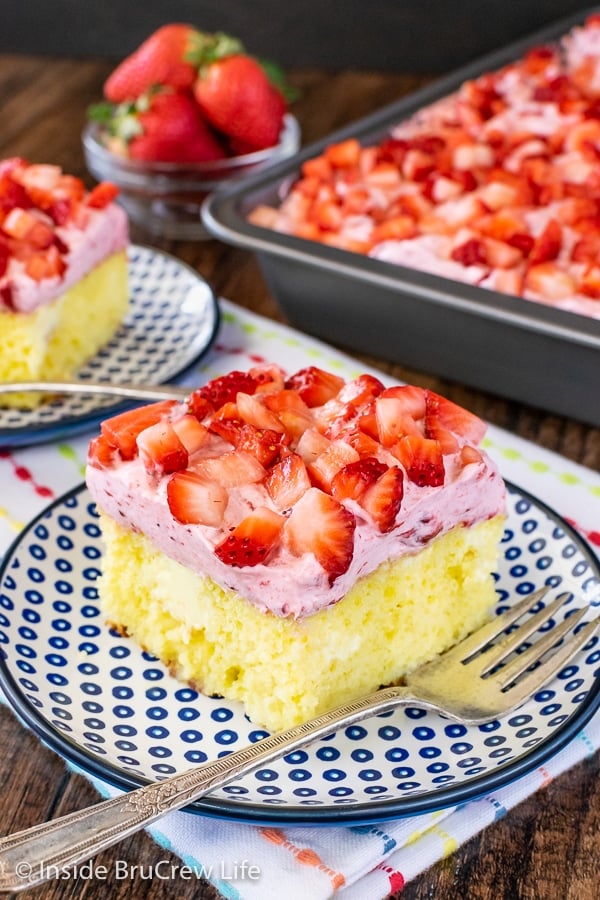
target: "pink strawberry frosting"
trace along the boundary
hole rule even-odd
[[[438,487],[418,486],[405,478],[403,499],[394,529],[383,535],[357,504],[350,500],[344,501],[356,517],[353,558],[348,570],[332,583],[311,552],[295,557],[282,542],[265,563],[243,568],[226,565],[214,554],[214,548],[229,528],[257,506],[274,506],[262,483],[230,488],[224,523],[217,528],[199,524],[180,524],[171,514],[167,500],[167,477],[158,478],[147,473],[140,458],[115,463],[109,468],[87,466],[87,486],[98,507],[123,527],[144,534],[158,550],[200,576],[207,576],[224,588],[234,591],[260,609],[282,617],[303,618],[339,601],[360,577],[373,572],[381,563],[421,551],[433,538],[461,525],[468,527],[505,511],[505,485],[494,462],[482,450],[480,460],[464,465],[459,462],[459,453],[444,455],[445,483]]]

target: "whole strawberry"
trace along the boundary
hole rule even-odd
[[[208,121],[217,129],[228,136],[235,145],[248,151],[265,149],[277,143],[282,127],[286,104],[282,94],[272,85],[261,65],[252,58],[243,54],[235,54],[216,61],[201,69],[193,89],[196,100]]]
[[[108,78],[104,86],[104,96],[109,102],[118,103],[135,99],[155,85],[171,86],[175,89],[187,89],[192,87],[197,74],[196,68],[186,59],[193,41],[196,30],[190,25],[179,23],[172,23],[161,27],[151,35],[130,55],[121,62]]]
[[[112,151],[133,159],[154,162],[196,163],[219,159],[225,157],[225,151],[206,123],[192,97],[186,93],[169,90],[156,90],[147,93],[138,98],[136,102],[116,105],[102,104],[91,110],[89,115],[100,121],[104,134],[104,142]]]

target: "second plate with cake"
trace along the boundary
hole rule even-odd
[[[219,307],[211,287],[198,273],[174,257],[149,247],[134,245],[129,248],[130,309],[125,321],[112,340],[78,372],[78,379],[92,382],[131,383],[149,386],[178,381],[210,348],[216,337],[220,323]],[[84,431],[125,406],[122,402],[115,403],[115,398],[73,394],[65,395],[44,403],[35,409],[0,408],[0,447],[13,447],[39,443]]]

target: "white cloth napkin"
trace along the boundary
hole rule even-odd
[[[240,900],[278,900],[283,895],[289,900],[324,900],[334,895],[352,900],[385,898],[419,873],[456,850],[463,843],[555,777],[597,751],[600,746],[600,713],[567,746],[542,766],[505,787],[462,806],[374,825],[343,827],[264,827],[177,812],[167,815],[149,830],[159,845],[172,851],[181,859],[180,875],[188,879],[206,877],[225,897]],[[600,475],[503,430],[490,426],[485,447],[499,463],[503,476],[543,500],[574,525],[600,556]],[[365,367],[322,343],[222,300],[223,325],[212,352],[184,382],[192,386],[234,368],[242,369],[261,361],[278,363],[289,372],[312,363],[352,378]],[[4,554],[23,526],[42,510],[48,502],[82,481],[89,433],[28,448],[0,451],[0,552]],[[99,792],[106,796],[117,793],[111,786],[92,778]]]

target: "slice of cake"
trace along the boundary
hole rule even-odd
[[[110,183],[101,183],[88,193],[80,179],[63,173],[59,166],[29,163],[20,157],[0,161],[0,378],[0,382],[68,379],[111,338],[125,317],[128,304],[127,252],[128,232],[126,214],[114,201],[118,190]],[[1,397],[2,405],[31,407],[40,401],[40,395],[12,395]]]
[[[287,376],[276,366],[263,366],[217,378],[189,395],[187,402],[163,401],[107,419],[90,445],[86,482],[99,510],[106,548],[99,588],[102,609],[108,622],[160,658],[176,677],[206,693],[241,701],[249,718],[273,731],[285,728],[402,677],[408,671],[445,650],[487,620],[496,599],[493,576],[503,525],[506,489],[495,465],[479,446],[486,427],[475,415],[429,390],[412,386],[386,387],[369,373],[350,381],[312,366]]]

